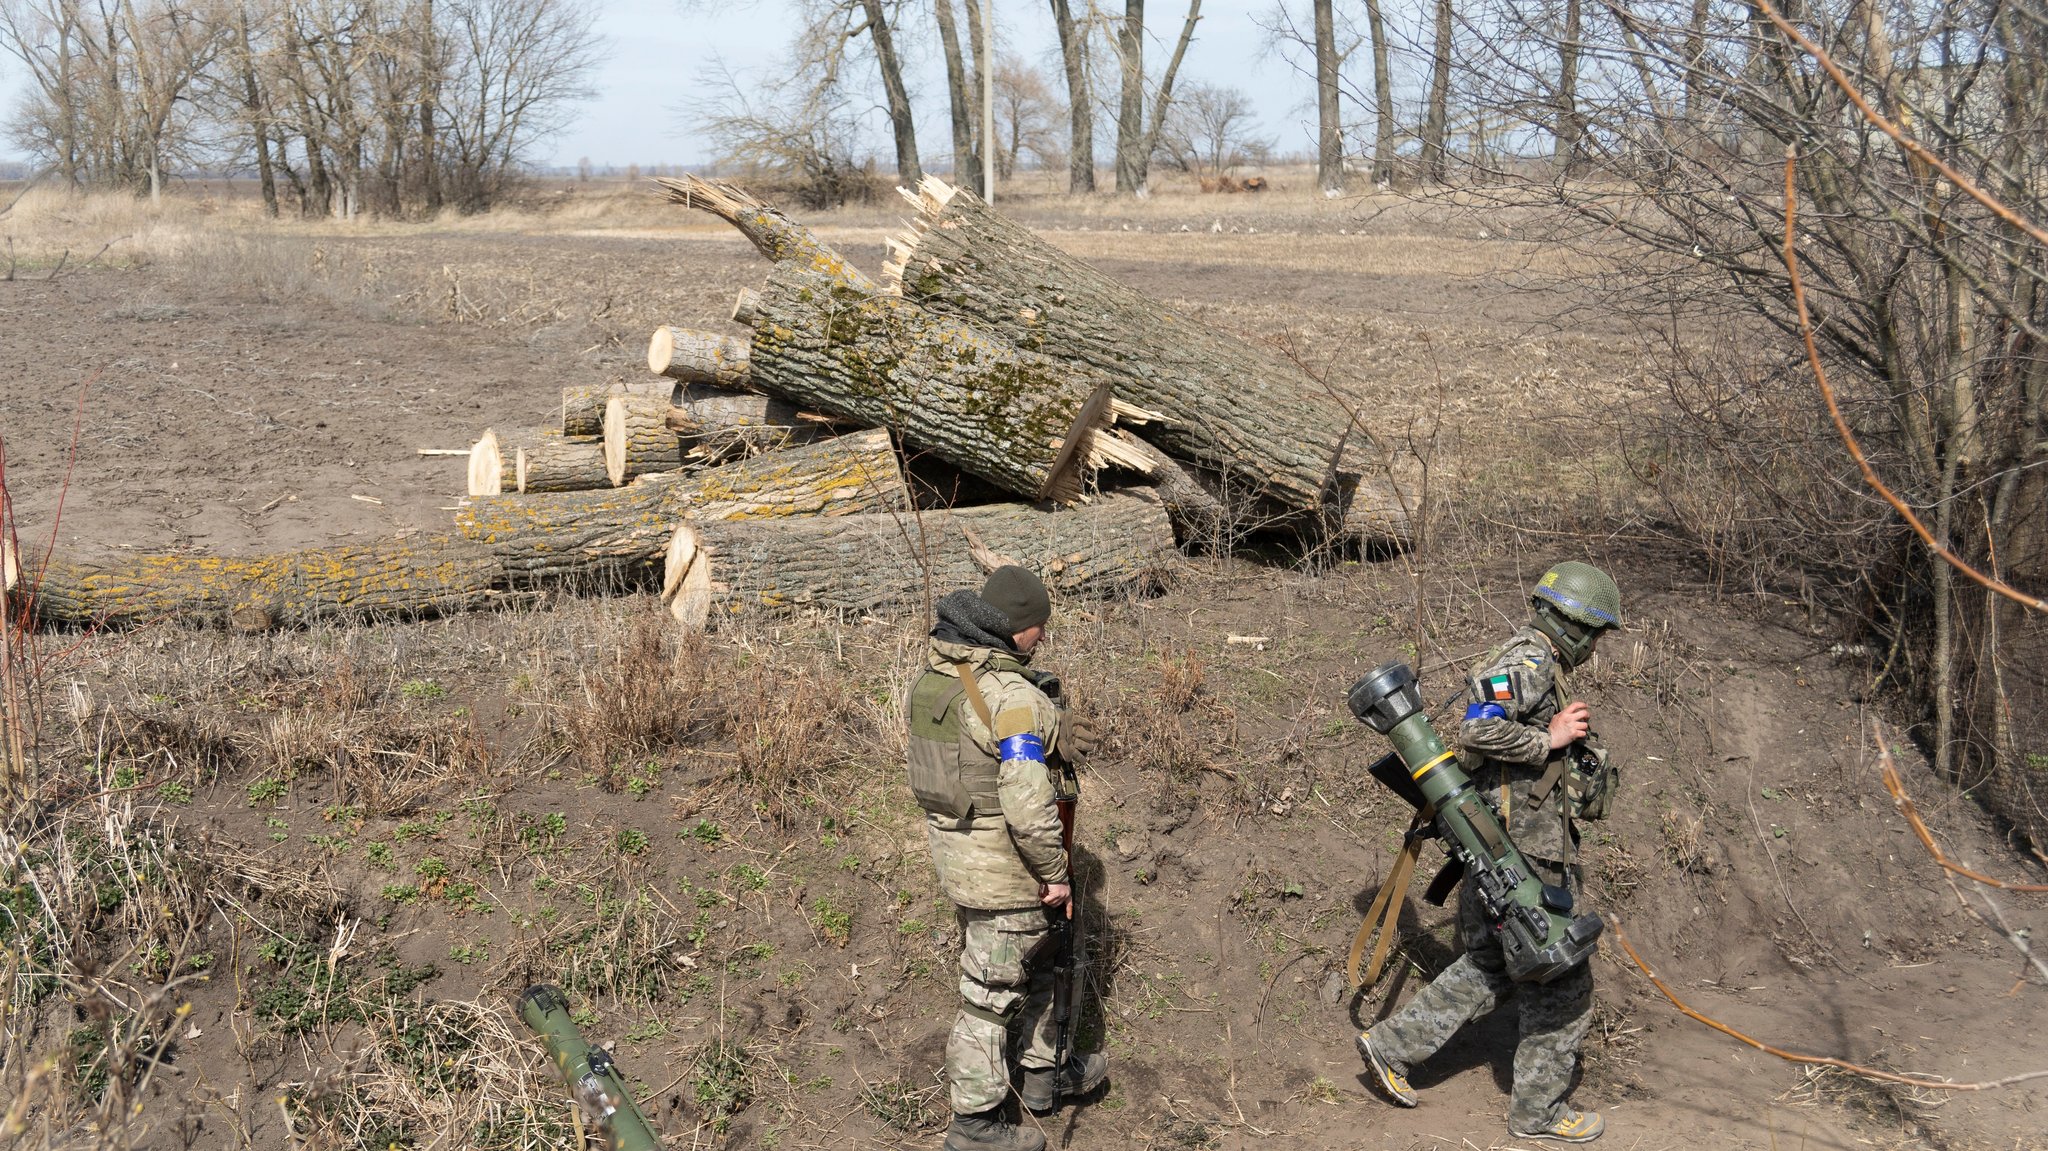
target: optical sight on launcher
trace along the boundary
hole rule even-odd
[[[1425,714],[1413,670],[1396,660],[1381,666],[1349,688],[1347,703],[1354,716],[1391,741],[1395,750],[1372,765],[1369,772],[1434,822],[1435,831],[1455,860],[1462,863],[1487,920],[1502,943],[1507,972],[1514,981],[1546,983],[1572,969],[1591,954],[1605,925],[1595,912],[1572,917],[1573,899],[1570,889],[1543,884],[1503,829],[1493,808],[1472,784]]]

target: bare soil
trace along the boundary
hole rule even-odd
[[[1645,498],[1586,462],[1620,454],[1612,443],[1566,459],[1567,417],[1647,394],[1633,334],[1614,325],[1553,323],[1569,300],[1500,289],[1555,256],[1432,218],[1356,213],[1336,230],[1287,211],[1218,233],[1197,201],[1179,219],[1153,205],[1127,218],[1040,212],[1053,238],[1141,287],[1250,334],[1288,338],[1359,404],[1410,481],[1437,484],[1433,537],[1409,560],[1303,570],[1199,558],[1163,596],[1061,609],[1046,659],[1113,731],[1084,780],[1085,901],[1101,953],[1092,1034],[1111,1058],[1113,1089],[1047,1125],[1061,1147],[1501,1148],[1516,1020],[1511,1006],[1471,1028],[1416,1076],[1423,1107],[1396,1111],[1365,1089],[1350,1036],[1452,959],[1449,910],[1411,905],[1398,977],[1362,1002],[1341,987],[1349,938],[1396,851],[1406,812],[1362,772],[1382,747],[1342,710],[1342,688],[1385,658],[1415,658],[1433,700],[1521,613],[1521,588],[1554,557],[1591,556],[1621,577],[1632,622],[1576,684],[1626,771],[1617,815],[1586,838],[1591,899],[1691,1007],[1771,1044],[1902,1071],[1981,1081],[2048,1067],[2040,982],[1915,840],[1876,777],[1869,660],[1784,597],[1723,594],[1686,551],[1638,528]],[[43,639],[50,817],[170,838],[209,878],[189,931],[97,919],[75,944],[90,970],[9,1020],[28,1051],[69,1051],[106,1016],[84,987],[179,977],[190,1004],[146,1093],[144,1146],[499,1146],[568,1145],[565,1108],[507,1007],[528,981],[566,984],[591,1036],[609,1041],[671,1146],[936,1147],[946,1106],[935,1075],[954,1005],[951,914],[936,893],[899,762],[896,696],[918,645],[918,621],[803,620],[664,647],[650,596],[633,595],[412,625],[241,638],[161,628]],[[546,422],[560,385],[644,376],[641,340],[661,321],[715,329],[762,268],[741,241],[682,220],[672,229],[578,234],[460,229],[210,238],[170,256],[0,284],[0,421],[8,484],[25,536],[64,548],[258,552],[445,525],[462,467],[416,449],[465,447],[483,426]],[[1576,1102],[1607,1115],[1607,1146],[2044,1148],[2041,1084],[1935,1096],[1785,1063],[1681,1017],[1626,960],[1612,933],[1595,961],[1599,1006]],[[1888,723],[1923,811],[1954,858],[2018,880],[2041,880],[1972,803],[1935,780]],[[858,263],[878,266],[886,222],[853,217],[826,228]],[[2040,922],[2041,896],[1998,894],[2016,928]],[[635,706],[659,716],[641,744],[613,717]],[[656,681],[667,694],[631,702],[631,683]]]

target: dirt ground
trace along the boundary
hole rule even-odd
[[[1047,1124],[1062,1148],[1505,1148],[1514,1009],[1472,1027],[1415,1076],[1423,1107],[1393,1110],[1365,1089],[1350,1036],[1452,959],[1448,911],[1417,904],[1405,914],[1400,974],[1365,1001],[1345,993],[1340,974],[1351,934],[1397,849],[1406,811],[1362,772],[1383,748],[1342,710],[1342,688],[1386,658],[1416,659],[1433,700],[1521,613],[1521,589],[1554,557],[1592,557],[1621,578],[1631,622],[1577,683],[1626,772],[1617,816],[1587,835],[1588,891],[1614,927],[1595,961],[1599,1005],[1575,1101],[1603,1111],[1612,1148],[2048,1148],[2041,1083],[1939,1096],[1783,1062],[1680,1016],[1620,951],[1620,931],[1690,1007],[1773,1045],[1976,1083],[2048,1067],[2043,992],[1974,889],[1944,879],[1880,785],[1873,733],[1884,720],[1924,814],[1952,858],[2004,877],[2042,882],[1974,805],[1931,776],[1868,689],[1868,658],[1784,597],[1724,594],[1687,551],[1652,532],[1596,416],[1654,396],[1636,332],[1566,310],[1583,299],[1506,287],[1573,277],[1569,260],[1460,218],[1374,206],[1185,199],[1130,210],[1026,204],[1024,219],[1137,287],[1258,338],[1286,337],[1358,404],[1408,483],[1434,485],[1430,539],[1409,558],[1311,572],[1200,557],[1159,597],[1061,607],[1047,657],[1113,732],[1084,778],[1083,842],[1109,1094]],[[166,626],[122,634],[45,637],[50,802],[100,854],[157,852],[200,911],[173,926],[120,893],[71,944],[87,975],[13,1001],[5,1091],[22,1091],[22,1052],[66,1052],[80,1078],[116,1020],[87,988],[170,983],[192,1009],[165,1038],[132,1142],[149,1147],[568,1147],[567,1109],[508,1007],[528,981],[563,983],[590,1035],[610,1042],[670,1146],[937,1147],[946,1104],[935,1076],[953,1008],[952,928],[899,769],[897,694],[922,630],[916,621],[790,620],[664,648],[648,594],[425,623],[232,638]],[[0,428],[7,485],[24,538],[64,548],[251,553],[446,525],[463,467],[417,449],[466,447],[483,427],[547,422],[560,385],[644,377],[644,337],[659,322],[715,329],[763,267],[745,243],[700,220],[647,218],[314,231],[182,222],[85,269],[36,265],[0,288]],[[599,720],[641,675],[666,684],[651,750],[614,756]],[[888,216],[847,212],[821,230],[865,268],[879,266]],[[2015,928],[2039,923],[2041,896],[1996,895]]]

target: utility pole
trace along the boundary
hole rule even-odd
[[[982,0],[980,33],[983,48],[982,89],[982,144],[983,188],[986,201],[992,205],[995,200],[995,150],[998,145],[995,136],[994,91],[993,76],[996,66],[992,33],[992,11],[995,0]]]

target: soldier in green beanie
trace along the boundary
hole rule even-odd
[[[1093,734],[1067,717],[1058,699],[1057,679],[1028,668],[1051,614],[1050,598],[1037,575],[1013,564],[995,569],[979,593],[959,590],[938,601],[927,659],[909,694],[908,772],[912,790],[927,816],[928,841],[943,891],[955,905],[963,934],[959,1009],[945,1055],[953,1116],[944,1144],[945,1151],[1042,1151],[1043,1135],[1008,1121],[1003,1108],[1012,1084],[1010,1048],[1014,1036],[1020,1099],[1034,1113],[1046,1113],[1105,1084],[1106,1060],[1099,1053],[1073,1059],[1061,1075],[1054,1069],[1048,912],[1064,914],[1071,892],[1050,763],[1084,757]]]

